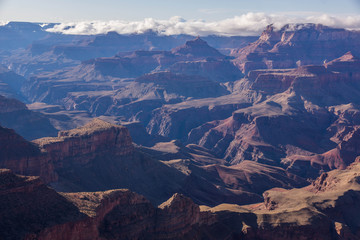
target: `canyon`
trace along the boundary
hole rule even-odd
[[[11,22],[0,27],[5,36],[0,41],[0,165],[0,235],[5,239],[287,239],[360,239],[359,211],[360,129],[360,31],[327,27],[319,24],[288,24],[279,29],[270,24],[259,37],[195,36],[184,35],[164,36],[151,32],[123,35],[113,32],[96,35],[70,35],[47,32],[48,26],[31,23]]]

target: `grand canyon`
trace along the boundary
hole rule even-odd
[[[360,31],[311,23],[285,24],[280,28],[271,24],[264,28],[260,36],[197,36],[182,34],[162,35],[152,31],[130,34],[109,33],[91,35],[65,34],[49,31],[54,25],[25,22],[9,22],[0,28],[0,239],[50,240],[177,239],[267,239],[280,240],[303,239],[323,240],[360,239]]]

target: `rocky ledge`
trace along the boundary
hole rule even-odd
[[[110,153],[116,155],[127,155],[132,153],[134,149],[130,135],[128,131],[125,127],[108,123],[99,119],[94,119],[93,121],[81,127],[67,131],[61,131],[58,133],[58,137],[50,137],[34,140],[34,143],[38,144],[41,149],[49,154],[53,160],[56,160],[69,157],[83,156],[84,160],[89,154],[98,154],[102,152]]]
[[[213,223],[215,219],[210,212],[201,212],[199,206],[195,205],[189,198],[176,194],[158,208],[154,206],[142,196],[125,189],[113,190],[102,192],[85,192],[60,194],[49,188],[40,181],[38,177],[26,177],[13,174],[10,170],[0,168],[0,215],[0,231],[3,239],[25,239],[30,240],[43,239],[123,239],[193,239],[200,236],[199,226],[207,226]]]
[[[188,198],[180,194],[176,194],[156,208],[142,196],[125,189],[112,190],[103,192],[58,193],[42,184],[37,177],[26,177],[15,175],[7,170],[0,170],[0,197],[1,209],[0,228],[3,239],[46,239],[154,239],[275,239],[279,240],[302,239],[347,239],[354,240],[359,239],[360,232],[359,217],[360,183],[359,179],[360,163],[355,163],[344,170],[335,170],[324,174],[312,184],[303,188],[288,190],[277,188],[264,192],[264,203],[240,206],[233,204],[222,204],[212,208],[196,205]]]
[[[31,235],[48,227],[80,219],[82,215],[73,204],[57,193],[52,189],[48,188],[38,177],[28,177],[17,175],[6,169],[0,169],[0,227],[1,239],[24,239],[26,235]]]
[[[98,119],[94,119],[93,121],[87,124],[82,127],[67,131],[62,131],[58,133],[58,137],[50,137],[38,139],[31,142],[27,141],[10,129],[0,128],[0,147],[0,167],[8,168],[18,174],[31,175],[40,176],[46,183],[59,181],[59,172],[64,173],[64,169],[70,169],[75,165],[80,167],[89,166],[96,159],[104,157],[119,159],[133,154],[134,148],[129,132],[125,127],[108,123]]]

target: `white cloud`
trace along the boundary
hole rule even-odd
[[[0,26],[4,26],[8,24],[10,22],[8,21],[0,21]]]
[[[122,34],[143,33],[151,30],[162,35],[169,35],[184,34],[205,36],[213,34],[217,35],[236,36],[242,36],[259,35],[266,26],[273,23],[275,27],[279,28],[285,24],[290,23],[318,23],[333,27],[337,27],[360,30],[360,16],[332,16],[325,14],[306,15],[302,17],[295,14],[293,15],[254,13],[248,13],[219,21],[185,20],[180,17],[173,17],[167,20],[159,20],[151,18],[147,18],[141,21],[124,21],[120,20],[108,21],[88,21],[58,24],[51,28],[46,30],[50,32],[57,32],[65,34],[80,34],[84,35],[103,34],[112,31]]]

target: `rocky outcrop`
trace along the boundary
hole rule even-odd
[[[86,161],[80,163],[85,164],[90,159],[92,154],[110,154],[116,156],[121,156],[133,154],[134,149],[131,138],[127,129],[119,125],[113,125],[96,118],[93,121],[81,127],[71,130],[65,131],[61,131],[58,133],[58,137],[48,138],[43,138],[35,140],[34,141],[42,150],[47,152],[51,160],[55,162],[62,161],[63,159],[80,157],[80,159]],[[64,165],[63,161],[60,165]]]
[[[188,41],[182,46],[172,49],[172,53],[176,55],[180,55],[191,56],[195,58],[210,58],[208,57],[217,58],[224,58],[225,56],[215,49],[209,46],[206,41],[202,40],[199,36],[196,39]]]
[[[360,64],[360,61],[349,60],[349,61],[341,61],[341,70],[331,67],[336,64],[336,62],[326,65],[314,66],[316,65],[303,66],[293,69],[260,70],[252,71],[249,75],[249,81],[252,81],[251,88],[265,95],[270,96],[290,90],[312,103],[321,106],[333,106],[348,103],[358,104],[359,101],[356,96],[359,91],[359,81],[360,75],[357,70],[356,64]]]
[[[41,176],[45,181],[54,180],[56,179],[56,175],[54,172],[54,168],[52,163],[43,155],[38,147],[32,143],[27,141],[23,138],[17,134],[16,134],[14,130],[0,127],[0,168],[8,168],[19,174]]]
[[[286,92],[287,93],[280,94],[261,103],[255,104],[253,106],[237,110],[233,114],[230,118],[220,121],[207,123],[191,131],[189,138],[196,141],[201,145],[213,150],[221,155],[224,154],[226,158],[237,163],[237,160],[247,160],[254,159],[263,161],[267,158],[270,162],[275,159],[281,158],[280,148],[274,147],[279,145],[284,146],[287,144],[296,146],[311,151],[318,151],[310,148],[315,146],[307,136],[309,134],[321,139],[321,133],[326,127],[330,123],[327,117],[330,115],[323,111],[318,110],[316,116],[307,113],[303,106],[291,103],[299,101],[295,94]],[[259,148],[264,149],[259,152],[267,151],[270,155],[258,153]],[[302,115],[302,120],[292,117],[299,114]],[[281,125],[284,131],[279,132],[278,129]],[[303,119],[308,125],[301,123]],[[262,156],[260,159],[255,156]],[[250,151],[247,155],[244,153]],[[226,146],[230,147],[225,150]]]
[[[111,190],[104,192],[86,192],[67,194],[63,195],[66,199],[77,207],[78,211],[85,215],[83,219],[48,228],[33,236],[28,237],[27,239],[79,239],[138,239],[144,238],[147,234],[151,234],[151,228],[154,228],[154,223],[156,212],[156,208],[151,205],[150,202],[143,197],[128,190]]]
[[[180,194],[174,194],[171,198],[159,206],[160,211],[158,213],[158,222],[157,222],[155,239],[182,239],[200,237],[201,233],[198,229],[207,226],[213,224],[217,219],[208,212],[200,212],[200,209],[198,205],[194,204],[192,200]]]
[[[324,174],[311,185],[303,188],[287,190],[277,188],[264,192],[264,203],[242,206],[231,204],[222,204],[212,208],[196,205],[188,198],[180,194],[176,194],[156,208],[142,196],[125,189],[100,192],[84,192],[59,194],[43,185],[38,178],[17,176],[6,170],[0,170],[0,201],[5,208],[0,209],[4,223],[0,229],[4,239],[79,239],[214,239],[275,239],[279,240],[302,239],[340,239],[344,238],[354,240],[359,239],[360,229],[357,213],[359,209],[360,189],[358,173],[360,166],[357,162],[345,170],[337,170]],[[18,206],[19,201],[27,206]],[[8,228],[9,223],[12,227]]]
[[[4,114],[7,113],[19,111],[26,109],[26,105],[20,101],[2,96],[0,96],[1,101],[0,102],[0,113]]]
[[[264,203],[260,204],[244,206],[228,205],[220,205],[211,209],[210,210],[218,216],[217,220],[228,227],[235,239],[277,239],[279,240],[290,239],[359,239],[360,233],[360,227],[358,217],[355,213],[359,208],[358,200],[360,196],[358,177],[359,164],[355,164],[344,170],[337,170],[325,173],[311,185],[304,188],[288,190],[280,189],[272,189],[264,193]]]
[[[360,47],[356,40],[359,36],[359,32],[342,29],[331,28],[318,24],[289,24],[278,30],[271,25],[266,28],[258,40],[248,46],[238,50],[233,51],[232,55],[236,57],[234,61],[245,74],[252,70],[259,69],[276,69],[293,68],[300,65],[321,64],[325,61],[330,61],[341,56],[350,50],[356,54],[360,54]]]
[[[356,56],[350,51],[338,58],[324,64],[327,69],[331,71],[338,72],[348,73],[349,76],[352,77],[354,72],[354,74],[358,74],[359,70],[360,63],[360,59]]]
[[[125,127],[110,124],[98,119],[96,119],[85,126],[72,130],[59,132],[59,136],[39,139],[32,142],[27,141],[10,129],[1,128],[0,142],[1,148],[0,154],[2,157],[0,163],[2,167],[8,168],[19,174],[32,175],[40,176],[46,183],[59,181],[59,174],[64,173],[63,169],[67,169],[74,165],[80,167],[91,163],[92,159],[105,155],[120,158],[134,154],[134,149],[130,135]]]
[[[46,228],[82,219],[82,215],[75,206],[52,189],[48,188],[38,177],[26,177],[13,174],[10,170],[0,169],[0,204],[1,202],[0,212],[1,216],[0,221],[0,231],[2,239],[35,239],[31,237]]]
[[[201,235],[199,226],[208,226],[216,220],[210,213],[200,212],[200,208],[189,199],[181,195],[176,194],[164,204],[157,208],[142,196],[127,190],[112,190],[104,192],[88,192],[59,194],[45,185],[36,177],[26,177],[13,174],[10,170],[0,169],[0,204],[1,221],[0,232],[3,239],[82,239],[183,239],[196,237]]]

